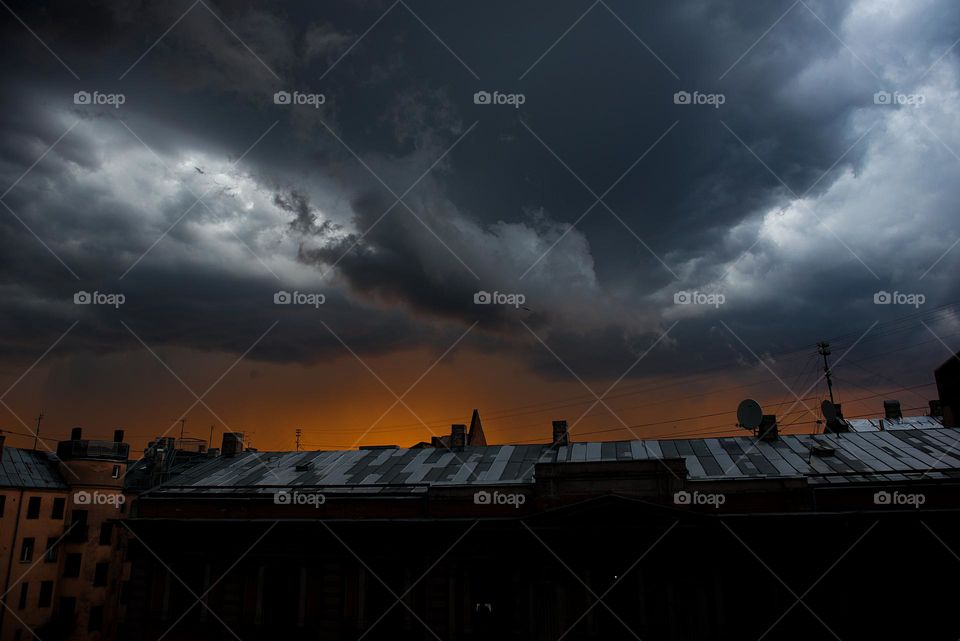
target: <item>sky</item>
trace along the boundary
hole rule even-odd
[[[950,0],[597,2],[455,3],[415,0],[330,3],[190,2],[3,2],[0,141],[0,422],[10,444],[31,447],[38,414],[50,446],[77,424],[93,439],[124,427],[135,450],[162,434],[205,438],[236,430],[259,449],[293,449],[297,427],[310,449],[430,440],[480,410],[490,442],[545,442],[553,419],[569,420],[573,440],[735,434],[737,401],[753,396],[789,430],[814,431],[826,389],[816,342],[831,342],[837,396],[847,416],[878,412],[889,396],[921,409],[934,394],[932,370],[958,349],[960,145],[960,6]]]

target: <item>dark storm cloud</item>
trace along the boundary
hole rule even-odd
[[[74,318],[82,318],[74,346],[103,351],[131,347],[120,317],[161,343],[240,353],[280,314],[286,330],[258,353],[262,358],[310,362],[342,349],[315,320],[344,327],[346,341],[377,352],[437,342],[437,328],[453,337],[478,320],[477,347],[516,353],[545,375],[568,374],[519,321],[531,328],[583,377],[618,376],[675,320],[681,324],[634,374],[679,371],[731,351],[752,358],[718,323],[721,319],[759,350],[789,342],[781,334],[817,334],[868,326],[879,317],[871,297],[876,290],[924,291],[930,304],[955,300],[958,286],[948,276],[954,255],[923,274],[950,245],[957,179],[956,58],[948,49],[958,36],[958,9],[950,3],[764,3],[706,2],[598,4],[539,60],[589,5],[573,3],[468,6],[396,5],[364,38],[359,37],[392,5],[373,2],[319,9],[311,4],[208,3],[208,7],[166,3],[12,3],[11,7],[80,77],[79,82],[15,20],[3,26],[7,65],[0,137],[0,176],[11,186],[72,124],[78,123],[3,199],[27,226],[0,209],[5,352],[18,361],[44,350]],[[271,291],[323,291],[329,299],[319,315],[271,305]],[[120,310],[72,307],[74,290],[123,290],[129,302]],[[121,109],[72,105],[74,91],[124,92]],[[926,96],[923,109],[874,105],[877,90]],[[677,290],[725,294],[723,307],[674,305]],[[319,108],[274,105],[279,90],[324,94]],[[474,305],[479,290],[524,294],[525,306]],[[523,107],[473,104],[476,91],[524,94]],[[723,94],[723,105],[677,105],[675,93]]]

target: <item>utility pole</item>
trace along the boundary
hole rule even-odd
[[[831,403],[835,405],[831,374],[827,357],[831,354],[830,345],[828,342],[819,342],[817,345],[819,354],[822,355],[824,364],[824,371],[828,387]]]
[[[302,428],[295,428],[296,444],[296,451],[301,451],[301,444]]]
[[[35,440],[34,441],[33,451],[37,451],[38,442],[39,440],[40,426],[41,422],[44,417],[43,413],[42,408],[36,420]]]
[[[208,449],[212,448],[213,439],[214,431],[214,426],[215,425],[211,424],[210,429],[210,434],[207,447],[208,447]]]

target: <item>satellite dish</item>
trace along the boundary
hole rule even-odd
[[[756,429],[760,425],[763,418],[763,411],[759,403],[752,399],[745,399],[738,405],[737,414],[738,424],[747,429]]]
[[[825,399],[821,404],[821,410],[822,414],[827,421],[830,422],[834,421],[837,417],[836,406],[829,400]]]

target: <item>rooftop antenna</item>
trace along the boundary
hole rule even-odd
[[[760,425],[763,419],[763,409],[757,401],[748,398],[744,400],[738,405],[737,414],[738,426],[748,430],[755,431]]]
[[[41,422],[44,417],[44,415],[41,408],[41,410],[36,420],[35,438],[33,447],[33,451],[37,451],[38,442],[39,440],[40,426]]]
[[[301,451],[301,444],[302,428],[295,428],[296,444],[296,451]]]
[[[817,345],[819,354],[823,356],[824,367],[824,371],[828,387],[831,404],[835,404],[831,374],[827,357],[831,354],[830,345],[828,342],[819,342]]]

